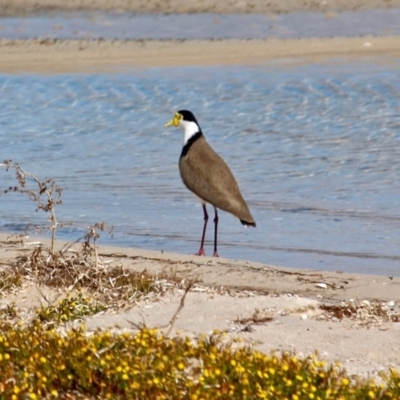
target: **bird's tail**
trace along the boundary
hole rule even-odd
[[[256,227],[256,222],[254,221],[248,222],[250,221],[241,220],[240,221],[243,225],[248,226]]]

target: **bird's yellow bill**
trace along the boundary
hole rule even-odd
[[[175,117],[164,126],[166,127],[173,126],[178,127],[179,125],[180,119],[183,117],[178,113],[177,113],[173,116]]]

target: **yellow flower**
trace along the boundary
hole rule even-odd
[[[178,369],[183,370],[185,367],[186,366],[182,363],[184,362],[179,362],[178,367]]]
[[[135,390],[139,388],[140,386],[138,382],[132,382],[130,386],[131,388],[131,389]]]
[[[159,361],[156,368],[162,371],[163,370],[165,369],[165,365],[164,362],[160,361]]]

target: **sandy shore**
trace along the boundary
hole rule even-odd
[[[342,61],[345,59],[353,61],[365,61],[368,57],[375,58],[374,62],[382,63],[397,62],[400,56],[400,41],[398,37],[363,37],[358,38],[295,39],[291,40],[270,39],[266,40],[176,41],[104,41],[68,40],[62,41],[50,39],[24,40],[0,40],[0,72],[13,73],[28,72],[45,73],[92,72],[114,71],[134,67],[144,68],[155,67],[226,65],[249,65],[266,64],[272,60],[276,60],[288,65],[295,63],[313,63]]]
[[[262,0],[249,0],[245,1],[239,0],[220,1],[206,0],[167,0],[158,2],[143,0],[70,0],[63,2],[56,0],[42,0],[38,1],[26,0],[0,0],[0,15],[22,15],[52,11],[72,11],[95,10],[122,11],[156,13],[268,13],[282,13],[298,11],[332,11],[355,10],[383,8],[400,7],[400,0],[324,0],[320,1],[300,0],[271,0],[267,2]]]
[[[184,306],[174,326],[173,334],[179,332],[189,336],[207,332],[217,329],[225,331],[230,339],[239,337],[247,343],[264,352],[275,350],[293,350],[301,354],[308,354],[318,350],[322,358],[331,362],[339,360],[350,374],[377,376],[378,372],[391,367],[400,370],[400,355],[397,350],[400,324],[382,319],[369,313],[370,305],[377,304],[390,307],[391,311],[398,314],[400,309],[400,278],[292,269],[245,261],[237,261],[125,248],[99,247],[100,262],[110,267],[120,266],[141,272],[145,269],[155,274],[170,271],[184,281],[196,278],[198,282],[187,295]],[[117,330],[125,329],[132,330],[132,323],[145,323],[150,327],[159,327],[167,324],[178,307],[184,291],[175,289],[154,300],[142,301],[130,308],[87,318],[84,322],[90,331],[98,328]],[[60,295],[60,290],[38,287],[28,281],[21,289],[2,295],[1,302],[3,306],[15,302],[21,310],[34,309],[44,302],[54,302]],[[9,242],[7,235],[0,234],[0,265],[2,269],[13,261],[18,254],[28,254],[39,241],[48,245],[48,241],[30,237],[22,244]],[[361,304],[362,308],[354,318],[341,320],[327,316],[320,307],[324,305],[339,305],[343,302],[350,304]],[[256,310],[271,319],[262,323],[251,322]]]

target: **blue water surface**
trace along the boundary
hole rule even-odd
[[[0,37],[12,39],[41,38],[46,37],[60,39],[182,39],[233,39],[276,38],[350,36],[375,35],[400,35],[400,9],[393,8],[369,10],[345,11],[336,13],[302,12],[287,13],[271,15],[265,14],[226,14],[222,15],[209,13],[199,14],[145,14],[102,12],[74,12],[50,13],[21,17],[0,17]]]
[[[84,226],[103,221],[114,227],[114,239],[103,234],[100,243],[194,254],[198,249],[203,219],[200,203],[184,187],[180,180],[177,164],[182,144],[182,131],[163,127],[177,109],[187,108],[194,112],[211,144],[230,165],[257,222],[257,229],[243,228],[236,217],[220,212],[220,256],[295,267],[400,275],[400,250],[399,241],[400,219],[400,65],[339,64],[326,66],[195,67],[136,70],[113,74],[37,75],[0,75],[0,158],[19,161],[24,168],[42,178],[53,178],[63,190],[63,204],[56,208],[59,221],[75,223],[60,229],[58,238],[74,240],[84,232]],[[0,231],[21,232],[27,223],[46,224],[46,215],[35,211],[35,205],[17,192],[0,196]],[[13,174],[0,167],[0,190],[16,183]],[[212,222],[208,234],[207,252],[212,253]]]

